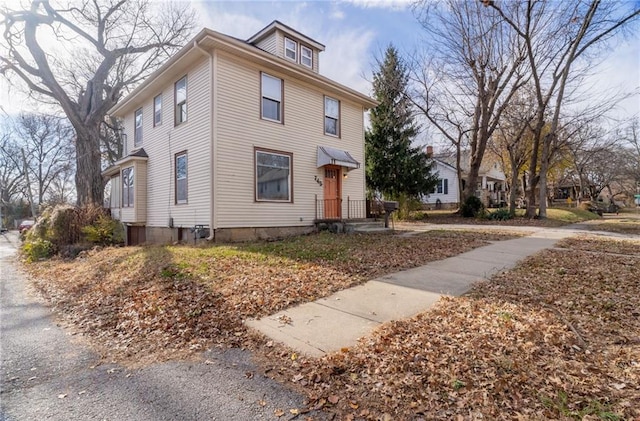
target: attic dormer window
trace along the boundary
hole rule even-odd
[[[301,64],[310,68],[311,68],[313,63],[313,59],[312,58],[313,54],[311,49],[301,45],[301,55],[300,60]]]
[[[285,38],[285,56],[290,59],[294,61],[297,61],[297,43],[289,38]]]

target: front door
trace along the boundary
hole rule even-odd
[[[324,219],[341,219],[341,171],[340,167],[334,166],[325,166],[324,191]]]

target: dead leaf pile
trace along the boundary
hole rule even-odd
[[[181,353],[198,351],[213,344],[228,346],[248,346],[249,342],[243,319],[265,316],[299,303],[311,301],[383,274],[420,265],[464,252],[493,240],[512,238],[512,236],[493,233],[447,232],[433,232],[409,237],[394,234],[358,235],[313,235],[276,242],[204,247],[166,246],[111,248],[89,252],[72,261],[55,260],[25,265],[45,297],[85,336],[96,339],[105,356],[137,363],[175,357]]]
[[[344,419],[440,419],[444,420],[521,419],[635,420],[640,418],[640,242],[622,243],[590,238],[588,242],[564,241],[565,246],[580,244],[593,250],[616,248],[616,252],[595,256],[593,251],[549,250],[530,258],[513,270],[498,275],[490,282],[479,285],[467,296],[441,299],[434,308],[413,318],[385,324],[352,348],[317,359],[301,357],[294,361],[286,358],[286,349],[262,348],[269,375],[287,381],[308,394],[311,406],[330,408]]]

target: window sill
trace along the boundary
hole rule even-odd
[[[278,200],[260,199],[255,199],[255,202],[258,203],[279,203],[290,204],[294,202],[291,200]]]
[[[279,124],[284,125],[284,123],[280,120],[276,120],[264,117],[261,117],[261,121],[262,120],[270,122]]]

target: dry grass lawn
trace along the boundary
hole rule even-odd
[[[127,364],[139,364],[193,353],[215,344],[223,346],[249,346],[251,341],[242,322],[245,318],[258,318],[297,304],[311,301],[387,273],[418,266],[464,252],[483,245],[488,241],[513,238],[515,234],[435,231],[407,237],[397,234],[346,235],[318,234],[274,242],[199,247],[183,246],[161,246],[110,248],[89,252],[72,261],[53,260],[24,265],[34,279],[36,286],[74,328],[95,343],[106,358],[120,360]]]
[[[496,240],[513,237],[488,232],[432,231],[417,235],[315,235],[278,242],[193,248],[181,246],[113,248],[90,252],[73,261],[56,260],[25,265],[38,287],[66,320],[104,351],[106,357],[130,364],[190,355],[207,346],[240,346],[252,349],[265,374],[290,385],[308,396],[308,407],[279,409],[275,417],[304,419],[306,409],[323,409],[343,420],[640,420],[640,240],[610,240],[588,236],[560,241],[558,248],[541,252],[509,271],[479,285],[463,297],[441,299],[433,309],[409,319],[384,324],[353,347],[318,359],[302,356],[243,328],[242,319],[258,317],[347,288],[376,276],[451,256]]]
[[[433,309],[409,319],[384,324],[355,347],[317,359],[291,357],[290,352],[267,343],[261,350],[269,374],[292,384],[309,395],[310,407],[329,407],[340,415],[339,419],[438,420],[639,420],[640,413],[640,242],[584,239],[562,241],[562,249],[547,250],[528,259],[513,270],[494,277],[492,281],[477,286],[464,297],[442,299]]]

